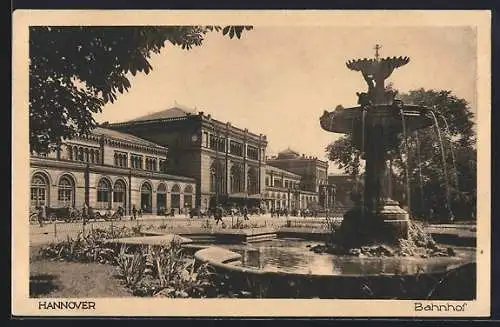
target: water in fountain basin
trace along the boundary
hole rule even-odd
[[[242,254],[243,266],[266,271],[294,273],[301,274],[332,275],[340,275],[344,276],[351,275],[378,275],[382,274],[409,275],[421,273],[440,273],[456,267],[473,260],[475,251],[469,248],[455,248],[457,255],[453,257],[435,257],[429,258],[407,257],[355,257],[347,255],[341,255],[321,254],[310,251],[310,247],[316,244],[315,242],[295,239],[278,239],[272,241],[246,246],[228,246],[234,251]]]

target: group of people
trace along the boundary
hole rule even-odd
[[[34,208],[38,223],[39,223],[40,227],[44,227],[44,222],[49,218],[47,213],[48,209],[45,204],[40,204]],[[70,222],[79,219],[79,212],[74,206],[68,205],[65,214],[65,221]],[[81,212],[81,220],[84,225],[93,217],[92,210],[85,201],[82,207]],[[125,209],[120,206],[116,209],[116,213],[120,220],[125,214]],[[137,211],[134,205],[133,211],[135,211],[133,218],[136,219]],[[106,215],[111,216],[111,210],[107,209]],[[143,215],[142,214],[142,210],[139,210],[139,216]]]
[[[290,216],[306,218],[307,217],[317,217],[319,213],[315,210],[305,209],[292,209],[289,214],[288,208],[284,207],[286,208],[271,208],[270,211],[271,217],[288,217],[290,213],[292,215]],[[328,209],[327,211],[327,217],[328,215]]]

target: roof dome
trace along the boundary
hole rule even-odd
[[[288,148],[278,153],[278,159],[291,159],[300,157],[300,154],[289,147]]]

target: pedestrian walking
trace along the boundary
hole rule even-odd
[[[243,209],[243,214],[244,220],[249,220],[248,214],[248,210],[246,206],[244,206]]]
[[[221,206],[217,206],[215,210],[215,214],[214,216],[216,223],[217,226],[220,220],[221,223],[223,223],[222,217],[223,215],[223,210]]]
[[[43,227],[43,223],[47,216],[46,215],[46,209],[45,204],[41,204],[39,208],[38,215],[38,220],[40,227]]]
[[[82,217],[83,225],[86,225],[88,218],[88,212],[89,212],[87,203],[85,201],[84,204],[82,208]]]
[[[131,220],[136,220],[137,218],[137,210],[135,205],[134,203],[132,210],[132,215]]]

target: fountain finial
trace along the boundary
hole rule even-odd
[[[375,59],[378,60],[379,60],[380,57],[379,52],[379,51],[382,47],[381,45],[377,44],[376,44],[374,48],[375,52]]]

